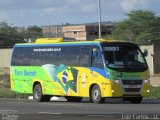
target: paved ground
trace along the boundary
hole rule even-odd
[[[150,78],[151,85],[156,86],[160,86],[160,74],[156,75],[151,75]]]
[[[40,102],[35,102],[31,100],[26,100],[6,99],[0,99],[0,119],[5,120],[10,120],[14,118],[14,120],[73,120],[71,119],[78,120],[108,120],[106,119],[113,120],[124,120],[122,119],[129,120],[136,119],[136,118],[140,120],[140,118],[144,120],[153,119],[160,120],[160,100],[151,100],[147,99],[143,100],[142,104],[131,104],[128,102],[123,102],[120,100],[113,100],[107,101],[103,104],[97,104],[89,103],[88,101],[84,101],[81,103],[71,103],[63,101],[57,101],[38,103]],[[3,119],[5,118],[9,118],[11,119]]]

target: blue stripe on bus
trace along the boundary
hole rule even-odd
[[[109,78],[108,74],[107,74],[105,69],[103,69],[92,67],[88,67],[91,71],[92,72],[94,71],[98,73],[104,77],[107,78]],[[92,74],[93,73],[91,73],[91,74]]]
[[[82,46],[91,45],[100,45],[100,43],[72,43],[74,44],[70,43],[72,44],[18,44],[13,47],[32,47],[45,46],[43,47],[52,46],[77,46],[84,45]]]

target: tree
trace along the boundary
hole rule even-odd
[[[25,34],[25,38],[30,39],[31,39],[34,43],[35,39],[42,37],[43,37],[43,35],[42,28],[39,27],[35,25],[33,26],[28,27],[26,33]]]
[[[129,41],[132,41],[139,44],[144,44],[148,42],[150,40],[160,40],[160,31],[160,17],[156,16],[154,12],[145,10],[134,10],[127,14],[128,18],[120,22],[116,25],[114,31],[113,29],[112,35],[111,37],[115,39],[121,39]]]
[[[12,27],[12,25],[10,25],[6,22],[0,22],[0,40],[1,40],[5,41],[3,42],[3,46],[12,46],[17,43],[24,43],[25,42],[23,36],[19,33],[16,31],[15,27]]]

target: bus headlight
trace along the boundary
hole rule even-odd
[[[115,80],[115,81],[118,85],[120,82],[120,80]]]

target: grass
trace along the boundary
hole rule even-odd
[[[146,95],[146,98],[153,99],[160,99],[160,87],[151,87],[150,92],[148,95],[147,97]]]
[[[29,94],[24,94],[15,92],[8,89],[2,88],[4,89],[0,89],[0,98],[11,98],[24,99],[28,99]]]

